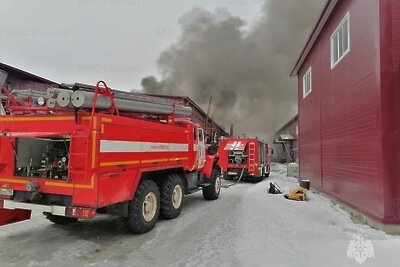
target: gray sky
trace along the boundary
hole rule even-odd
[[[85,1],[73,0],[66,1],[56,0],[25,1],[19,0],[2,0],[0,12],[1,19],[0,28],[0,61],[59,82],[80,82],[93,83],[102,78],[112,87],[128,90],[140,87],[141,79],[148,75],[158,74],[157,65],[157,60],[161,52],[178,39],[180,32],[177,20],[185,13],[195,7],[201,7],[212,10],[223,7],[233,14],[240,17],[249,23],[248,27],[254,24],[259,17],[263,0],[176,0],[172,1],[158,0],[89,0]]]

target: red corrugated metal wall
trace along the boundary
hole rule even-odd
[[[400,189],[400,139],[400,105],[398,104],[400,99],[400,78],[399,74],[400,60],[400,2],[397,0],[380,0],[381,18],[381,24],[380,28],[381,32],[381,82],[382,90],[381,95],[382,115],[382,119],[381,123],[382,127],[382,149],[383,153],[382,164],[382,170],[383,186],[385,198],[385,221],[389,223],[399,223],[400,219],[400,201],[399,197]]]
[[[300,176],[311,180],[313,185],[318,188],[322,188],[321,162],[321,133],[320,122],[321,118],[320,107],[321,90],[322,86],[320,76],[320,64],[319,45],[317,43],[313,51],[303,65],[299,73],[299,93],[298,97],[299,101],[299,150]],[[312,69],[312,92],[307,97],[303,99],[303,77],[311,65]]]
[[[380,30],[379,1],[373,0],[355,0],[351,1],[340,1],[325,26],[308,57],[299,72],[300,176],[311,179],[314,186],[332,195],[367,214],[381,220],[384,218],[384,200],[381,160],[382,152],[380,138],[381,127],[380,84]],[[330,58],[330,38],[338,25],[348,11],[350,12],[351,52],[331,71]],[[312,67],[312,93],[303,100],[302,77],[311,65]]]
[[[392,86],[394,98],[391,98],[391,102],[394,108],[394,112],[392,113],[393,123],[395,127],[392,134],[389,135],[394,142],[394,144],[389,147],[393,150],[392,154],[393,156],[391,162],[394,170],[390,177],[393,181],[393,185],[391,185],[395,191],[395,195],[391,202],[395,211],[394,217],[398,222],[400,215],[400,103],[400,34],[400,1],[396,0],[391,0],[392,22],[392,49],[393,53],[392,57],[393,61],[393,65],[391,67],[388,71],[393,73],[392,79],[393,77]]]

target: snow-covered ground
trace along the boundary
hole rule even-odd
[[[274,165],[271,177],[259,184],[241,183],[222,190],[219,200],[211,202],[202,200],[201,192],[186,197],[182,214],[175,220],[158,222],[153,230],[143,235],[131,235],[127,234],[121,221],[116,218],[103,215],[91,220],[65,226],[54,225],[44,219],[41,214],[34,214],[32,220],[0,228],[0,266],[186,266],[306,266],[377,266],[394,267],[399,265],[400,237],[388,235],[364,225],[354,224],[347,213],[319,194],[309,192],[307,202],[295,202],[284,199],[282,195],[269,195],[268,190],[269,182],[275,181],[286,191],[296,184],[296,179],[285,177],[286,169],[284,165]],[[371,241],[374,251],[374,257],[368,259],[361,265],[347,256],[348,244],[361,229]]]

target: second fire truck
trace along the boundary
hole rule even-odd
[[[268,154],[268,144],[256,138],[225,138],[220,141],[218,151],[219,160],[218,163],[225,178],[228,179],[239,179],[257,182],[261,181],[270,174],[270,162]]]

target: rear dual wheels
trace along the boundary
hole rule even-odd
[[[149,231],[153,228],[157,221],[159,216],[165,219],[174,219],[179,215],[182,209],[184,191],[183,182],[180,176],[175,174],[169,174],[160,186],[160,189],[154,181],[145,179],[140,181],[134,199],[128,203],[128,216],[126,223],[128,230],[133,233],[138,234],[144,233]]]
[[[170,174],[163,183],[161,187],[161,207],[160,214],[162,218],[167,219],[173,219],[179,216],[182,209],[184,190],[182,178],[176,174]]]
[[[147,232],[152,229],[157,221],[160,210],[160,194],[159,189],[155,182],[147,179],[142,179],[139,184],[136,191],[135,196],[132,200],[128,202],[128,217],[126,220],[126,225],[129,231],[135,234],[141,234]]]

